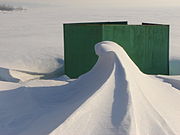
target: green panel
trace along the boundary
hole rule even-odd
[[[93,67],[96,62],[98,58],[96,54],[95,55],[94,45],[98,42],[102,41],[102,25],[91,25],[85,24],[87,25],[77,24],[73,24],[75,25],[69,24],[64,24],[64,49],[65,71],[66,75],[67,75],[71,78],[76,78],[82,74],[86,73],[88,71]]]
[[[136,64],[144,73],[153,74],[169,74],[169,25],[159,25],[153,24],[143,23],[143,25],[127,25],[126,26],[127,22],[99,22],[95,23],[82,23],[68,24],[64,24],[64,46],[65,52],[64,50],[65,68],[65,74],[72,78],[76,78],[82,74],[86,73],[93,67],[96,62],[98,57],[95,55],[94,45],[98,42],[105,40],[113,41],[116,42],[122,46],[131,58]]]
[[[119,44],[123,47],[130,57],[136,64],[140,69],[142,72],[150,74],[169,74],[169,26],[167,25],[104,25],[103,28],[103,40],[108,40],[113,41]]]
[[[71,78],[76,78],[83,74],[87,72],[93,67],[96,62],[98,58],[98,57],[95,53],[94,46],[95,44],[102,41],[102,34],[103,30],[102,29],[103,25],[118,24],[118,25],[123,24],[127,24],[126,20],[122,22],[98,22],[78,23],[74,23],[64,24],[64,49],[65,70],[65,74],[69,76]]]

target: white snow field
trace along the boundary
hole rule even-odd
[[[56,77],[63,73],[61,68],[63,64],[63,29],[62,23],[73,22],[81,22],[104,21],[127,21],[131,24],[140,24],[143,22],[150,22],[155,23],[170,24],[170,74],[180,74],[180,44],[179,46],[180,41],[179,36],[180,38],[180,14],[179,16],[180,9],[176,7],[170,8],[142,8],[134,8],[136,7],[128,8],[115,6],[115,7],[108,5],[109,6],[100,4],[99,7],[96,4],[90,5],[79,6],[75,4],[71,4],[70,2],[64,2],[56,0],[55,2],[48,0],[43,1],[39,0],[35,1],[36,0],[0,0],[0,3],[5,3],[17,7],[19,6],[27,10],[7,12],[0,11],[0,67],[10,70],[21,71],[14,73],[14,77],[23,81],[28,79],[39,78],[46,76],[45,78],[52,78],[48,75],[55,72]],[[28,76],[27,78],[23,76]]]
[[[14,7],[21,7],[26,10],[8,12],[0,11],[0,135],[98,135],[180,135],[180,72],[180,14],[179,16],[180,9],[176,7],[170,8],[134,8],[136,7],[127,8],[117,5],[114,6],[102,3],[98,4],[94,2],[78,6],[75,1],[69,2],[58,0],[50,1],[52,0],[0,0],[0,4],[7,4]],[[68,22],[116,21],[123,21],[128,20],[132,24],[139,24],[143,22],[148,22],[170,24],[170,73],[177,76],[151,75],[143,74],[131,60],[120,46],[115,43],[108,41],[101,42],[96,45],[96,52],[99,57],[98,61],[91,71],[74,80],[68,78],[63,72],[63,31],[62,24]]]
[[[154,76],[143,74],[131,60],[126,53],[120,46],[113,42],[105,41],[95,45],[96,54],[100,57],[92,70],[75,80],[71,80],[64,76],[56,80],[34,80],[27,82],[16,83],[4,82],[0,82],[2,87],[0,93],[0,133],[3,135],[44,135],[48,134],[53,135],[130,135],[180,135],[180,103],[180,95],[179,90],[164,82]]]

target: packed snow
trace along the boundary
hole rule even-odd
[[[53,4],[50,0],[43,1],[25,0],[0,0],[0,4],[12,5],[14,7],[22,7],[27,10],[7,12],[0,11],[0,135],[98,135],[180,135],[180,105],[178,104],[180,100],[180,48],[179,44],[180,29],[179,8],[126,8],[100,4],[99,6],[93,3],[93,6],[85,5],[80,7],[69,2],[64,2],[56,0]],[[63,31],[62,24],[68,22],[114,21],[123,21],[128,20],[132,24],[139,24],[143,22],[152,22],[157,23],[170,24],[170,73],[177,76],[151,75],[143,74],[131,60],[123,49],[114,42],[106,41],[96,44],[95,49],[99,58],[92,70],[76,79],[71,79],[64,75],[63,63]]]
[[[152,135],[176,135],[180,134],[180,105],[176,103],[180,102],[180,95],[179,90],[164,82],[154,76],[150,76],[142,73],[138,68],[131,60],[126,53],[120,46],[113,42],[105,41],[95,45],[96,52],[99,58],[95,66],[87,73],[74,80],[69,79],[68,77],[64,76],[56,80],[35,80],[28,82],[22,82],[16,85],[12,82],[0,91],[0,109],[1,113],[0,118],[1,123],[0,130],[2,135],[43,135],[47,134],[56,135],[85,135],[143,135],[147,134]]]

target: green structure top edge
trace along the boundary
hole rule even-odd
[[[155,25],[166,26],[170,26],[167,24],[162,24],[150,23],[144,23],[143,21],[142,25]]]
[[[163,24],[149,23],[144,23],[144,22],[141,24],[128,24],[128,22],[126,21],[118,21],[114,22],[87,22],[73,23],[65,23],[62,25],[119,25],[119,24],[127,26],[127,25],[134,26],[164,26],[169,27],[169,25],[167,24]]]
[[[128,24],[128,22],[126,21],[116,21],[114,22],[87,22],[73,23],[64,23],[65,25],[69,24],[67,25],[77,25],[75,24],[79,25],[83,24],[84,25],[91,25],[100,24],[98,25],[107,24]]]

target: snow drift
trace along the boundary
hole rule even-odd
[[[171,135],[180,134],[180,129],[179,122],[180,118],[178,114],[180,114],[180,105],[178,104],[180,97],[180,93],[169,85],[153,79],[147,75],[141,73],[137,66],[133,63],[125,52],[120,46],[115,43],[111,42],[102,42],[96,45],[96,52],[99,56],[99,60],[92,70],[88,73],[80,77],[77,81],[80,90],[88,92],[89,91],[93,92],[91,96],[62,124],[51,134],[70,135],[75,135],[73,134],[82,135],[129,135]]]
[[[3,135],[7,135],[11,134],[16,135],[44,135],[48,134],[55,135],[180,135],[180,104],[178,104],[180,100],[180,94],[178,90],[154,77],[143,74],[131,60],[126,53],[120,46],[113,42],[105,41],[98,44],[94,47],[99,58],[95,66],[87,73],[81,76],[76,80],[68,80],[61,82],[61,81],[54,86],[49,87],[33,85],[38,82],[21,84],[25,87],[20,87],[13,90],[3,91],[0,92],[0,108],[1,112],[0,119],[0,130]]]

